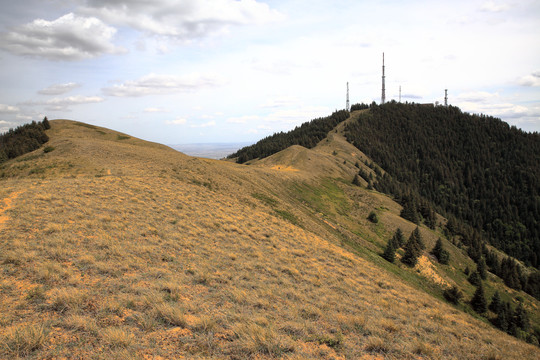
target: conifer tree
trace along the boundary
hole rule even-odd
[[[383,258],[392,263],[395,261],[395,253],[396,249],[394,246],[393,239],[390,239],[388,242],[384,252],[382,256]]]
[[[402,258],[402,262],[412,267],[416,265],[418,258],[421,254],[423,249],[425,246],[422,241],[418,227],[411,233],[411,235],[405,245],[405,252]]]
[[[408,197],[404,199],[403,208],[400,214],[401,217],[414,223],[417,224],[419,223],[418,213],[416,205],[410,197]]]
[[[361,186],[361,185],[358,174],[357,173],[353,179],[352,184],[357,186]]]
[[[417,226],[415,230],[412,232],[411,237],[414,237],[415,240],[418,245],[418,246],[421,251],[426,249],[424,248],[426,248],[420,233],[419,227]]]
[[[479,274],[478,271],[474,271],[476,272],[472,272],[469,277],[468,280],[472,285],[477,286],[481,283],[481,279]]]
[[[47,117],[45,116],[42,122],[43,128],[46,130],[50,129],[51,127]]]
[[[478,313],[480,314],[484,314],[487,310],[487,303],[484,292],[483,286],[481,280],[478,285],[477,289],[473,296],[471,300],[471,305],[474,310]]]
[[[523,302],[520,302],[517,307],[514,313],[513,320],[516,326],[526,332],[529,330],[530,326],[529,317],[526,311],[523,306]]]
[[[509,326],[509,320],[510,316],[509,314],[509,310],[511,311],[510,307],[509,309],[509,304],[507,303],[502,302],[501,305],[498,310],[497,314],[497,318],[495,318],[494,322],[495,326],[502,330],[503,331],[508,332]]]
[[[482,257],[479,261],[477,266],[477,270],[481,279],[484,280],[486,280],[487,276],[486,263],[484,258]]]
[[[489,310],[493,311],[496,314],[498,314],[500,310],[500,309],[503,305],[500,295],[498,291],[496,291],[493,296],[490,304],[489,305]]]
[[[437,259],[440,263],[444,264],[448,264],[449,260],[449,254],[443,247],[443,246],[441,238],[438,238],[438,239],[435,246],[432,250],[431,252]]]
[[[401,229],[402,228],[398,228],[394,234],[392,238],[393,244],[396,249],[404,246],[405,244],[405,238]]]

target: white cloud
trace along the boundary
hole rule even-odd
[[[279,110],[268,115],[264,118],[266,122],[274,122],[288,124],[300,124],[304,122],[312,120],[316,118],[327,116],[330,114],[329,108],[320,106],[315,106],[311,107],[304,107],[297,109],[289,109]]]
[[[501,12],[506,10],[509,9],[509,4],[497,3],[493,1],[488,1],[484,3],[483,3],[481,7],[480,8],[481,11],[490,12]]]
[[[165,121],[165,124],[170,125],[183,125],[187,123],[187,120],[184,118],[176,118],[178,119],[170,120]]]
[[[540,86],[540,71],[536,71],[529,75],[524,76],[518,79],[517,83],[522,86],[535,87],[536,87]]]
[[[491,93],[483,91],[476,91],[472,92],[462,93],[456,97],[457,101],[461,102],[480,103],[486,103],[494,99],[499,97],[498,93]]]
[[[185,76],[165,75],[152,74],[144,76],[137,80],[127,81],[125,83],[102,89],[105,94],[110,96],[125,97],[135,97],[151,95],[168,94],[183,92],[192,92],[204,88],[217,86],[221,84],[222,80],[216,76],[208,75],[204,76],[195,74]]]
[[[265,103],[260,106],[263,108],[272,108],[285,107],[289,107],[293,105],[298,103],[298,99],[291,97],[279,97],[277,98],[271,99],[267,99]]]
[[[251,122],[256,121],[260,119],[260,116],[254,115],[245,115],[247,116],[236,117],[232,117],[227,119],[226,122],[228,123],[245,124]]]
[[[141,31],[151,34],[172,37],[182,40],[189,40],[199,38],[226,31],[229,26],[236,25],[262,24],[282,19],[283,15],[272,9],[266,4],[255,0],[160,0],[148,1],[118,0],[114,1],[104,0],[89,0],[86,7],[81,9],[84,13],[93,15],[111,23],[128,26]]]
[[[33,106],[45,105],[49,111],[68,111],[67,107],[74,105],[79,105],[95,103],[99,103],[105,101],[104,97],[94,96],[89,96],[75,95],[77,96],[72,96],[60,98],[55,98],[44,101],[29,101],[22,103],[22,105]]]
[[[214,121],[210,121],[205,123],[200,124],[196,124],[190,126],[193,128],[200,128],[211,127],[216,125],[216,122]]]
[[[20,120],[29,121],[35,119],[34,117],[30,115],[18,114],[16,115],[16,119]]]
[[[96,57],[107,53],[116,54],[125,52],[125,50],[110,43],[116,32],[116,29],[107,25],[97,18],[91,17],[81,17],[70,13],[52,21],[37,19],[32,22],[16,27],[11,31],[0,34],[0,47],[17,55],[40,57],[52,60],[66,60],[70,61]]]
[[[0,104],[0,113],[4,114],[7,113],[15,113],[19,111],[19,109],[18,107],[2,104]]]
[[[168,110],[159,108],[149,107],[151,108],[145,108],[143,111],[147,113],[161,113],[168,112]]]
[[[48,87],[44,89],[38,91],[39,94],[46,95],[60,95],[68,92],[76,88],[81,86],[82,85],[72,82],[68,82],[70,83],[59,84],[55,84]]]

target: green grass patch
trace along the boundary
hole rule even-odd
[[[42,155],[36,154],[35,154],[27,156],[18,158],[15,159],[16,162],[20,162],[33,160],[38,158]]]
[[[84,123],[74,123],[74,125],[78,126],[92,129],[96,129],[97,128],[96,126]]]
[[[48,146],[44,148],[43,151],[44,153],[48,153],[54,151],[55,149],[56,148],[52,146]]]
[[[285,210],[274,209],[275,214],[290,222],[295,225],[300,225],[300,220],[293,214]]]
[[[117,135],[117,140],[125,140],[130,139],[130,136],[122,135]]]
[[[342,189],[331,179],[325,179],[317,186],[305,183],[295,183],[292,188],[294,194],[302,201],[306,203],[315,210],[328,216],[333,218],[335,214],[346,216],[350,213],[350,206]]]
[[[278,203],[279,202],[275,199],[271,197],[261,193],[252,193],[251,196],[261,201],[271,207],[275,207]]]

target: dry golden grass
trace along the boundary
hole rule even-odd
[[[307,189],[324,180],[301,171],[277,171],[261,164],[252,167],[188,157],[160,145],[124,138],[109,130],[53,120],[49,135],[55,150],[24,161],[12,161],[1,169],[7,176],[1,180],[0,194],[5,220],[0,226],[0,326],[0,358],[153,358],[160,359],[193,358],[237,359],[254,358],[322,359],[431,358],[436,359],[539,358],[538,349],[509,336],[404,283],[399,278],[341,245],[344,235],[378,252],[382,237],[393,231],[397,223],[375,226],[364,219],[374,206],[384,215],[397,213],[400,207],[378,194],[343,186],[344,200],[339,200],[340,192],[332,186],[329,194],[314,199],[335,209],[335,213],[319,213],[296,189]],[[338,214],[345,200],[350,212]],[[428,244],[436,238],[425,230]],[[355,206],[354,196],[366,200]],[[45,170],[30,174],[34,166]],[[348,171],[337,166],[336,173]],[[287,215],[295,216],[296,226]]]

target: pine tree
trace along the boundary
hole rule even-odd
[[[484,258],[482,257],[479,261],[477,266],[477,270],[482,280],[486,280],[487,276],[486,263]]]
[[[50,129],[51,127],[49,122],[46,116],[45,116],[42,122],[43,128],[46,130]]]
[[[411,233],[411,235],[405,245],[405,252],[402,258],[402,262],[412,267],[416,265],[418,258],[421,254],[423,249],[425,246],[422,241],[418,227]]]
[[[514,313],[513,320],[516,326],[526,332],[530,329],[530,323],[528,314],[524,308],[522,302],[520,302],[516,309]]]
[[[442,241],[439,237],[434,248],[432,249],[431,254],[433,254],[438,260],[441,264],[448,264],[450,255],[449,254],[443,247]]]
[[[391,238],[388,242],[384,252],[382,256],[383,258],[392,263],[395,261],[395,253],[396,249],[394,246],[393,240]]]
[[[410,197],[408,197],[404,199],[403,208],[400,214],[401,217],[414,223],[417,224],[419,223],[418,213],[416,205]]]
[[[478,285],[477,289],[472,298],[470,303],[473,308],[476,312],[480,314],[484,314],[487,310],[487,303],[484,292],[483,286],[481,280]]]
[[[500,310],[500,309],[503,305],[500,295],[498,291],[496,291],[493,296],[490,304],[489,305],[489,310],[490,310],[496,314],[498,314]]]
[[[509,309],[509,304],[502,302],[497,313],[497,318],[495,318],[494,322],[495,326],[503,331],[508,332],[509,326],[509,319],[510,317],[509,310],[511,311],[510,307]]]
[[[352,182],[352,184],[357,186],[361,186],[360,179],[359,181],[359,176],[356,174]]]
[[[472,285],[477,286],[481,283],[481,279],[479,274],[476,270],[475,272],[472,272],[469,277],[468,280]]]
[[[396,249],[404,246],[405,244],[405,238],[401,229],[402,228],[398,228],[394,234],[392,238],[393,244]]]
[[[426,249],[424,248],[426,248],[420,233],[419,227],[417,226],[415,230],[412,232],[411,237],[414,237],[415,240],[418,245],[418,246],[421,251]]]

